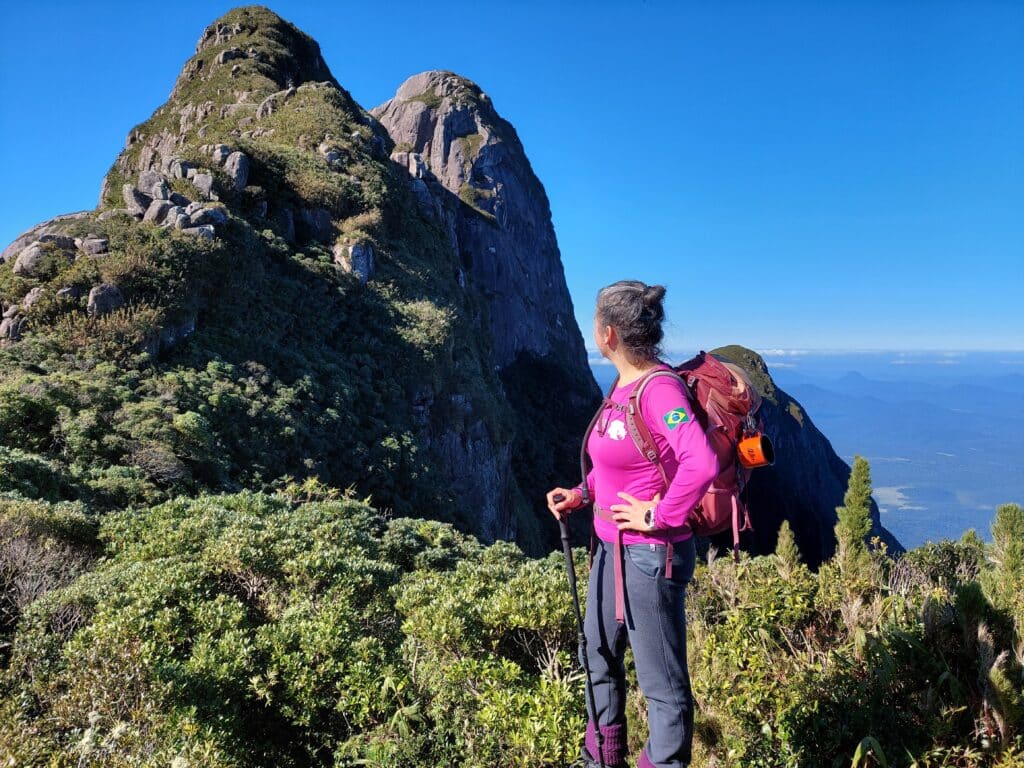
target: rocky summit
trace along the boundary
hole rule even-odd
[[[585,351],[576,328],[546,194],[530,165],[514,128],[499,116],[487,95],[476,84],[451,72],[425,72],[405,80],[391,100],[371,110],[396,144],[390,159],[409,172],[411,185],[424,209],[436,217],[443,226],[461,264],[460,280],[488,296],[487,314],[479,320],[490,330],[491,358],[496,365],[506,367],[521,355],[560,356],[579,366],[585,362]]]

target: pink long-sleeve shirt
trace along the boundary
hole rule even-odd
[[[640,410],[653,439],[669,482],[666,490],[657,466],[643,457],[626,429],[625,412],[606,405],[588,441],[587,448],[594,466],[586,478],[591,497],[597,505],[608,511],[613,504],[628,503],[617,495],[621,490],[641,500],[650,500],[659,492],[663,495],[655,510],[655,530],[684,525],[718,473],[719,465],[702,427],[695,417],[684,386],[677,377],[657,376],[649,381],[641,395]],[[667,538],[629,530],[623,532],[623,543],[660,543],[685,540],[693,534],[684,531]],[[619,533],[616,524],[594,516],[595,531],[601,540],[613,542]],[[629,395],[639,383],[639,379],[613,390],[610,400],[623,406],[628,404]]]

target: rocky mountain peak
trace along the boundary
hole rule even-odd
[[[575,320],[547,198],[513,126],[500,115],[488,95],[474,82],[451,71],[424,71],[405,80],[393,98],[369,112],[387,131],[393,146],[390,156],[417,201],[421,215],[440,226],[457,258],[457,283],[473,298],[471,322],[487,340],[488,361],[501,380],[506,399],[528,428],[517,435],[511,451],[518,481],[528,499],[542,498],[544,491],[539,473],[529,468],[527,457],[543,455],[551,467],[574,467],[579,448],[577,441],[589,413],[601,396],[589,370],[584,342]],[[558,407],[552,407],[551,396],[557,397]]]
[[[329,82],[339,87],[322,56],[317,42],[264,6],[245,6],[231,10],[205,28],[197,44],[194,56],[184,65],[171,97],[184,95],[191,86],[216,79],[218,68],[226,66],[232,78],[248,77],[255,74],[274,82],[277,90],[299,86],[307,82]]]
[[[498,115],[487,95],[471,80],[449,71],[427,71],[408,78],[398,89],[394,98],[370,111],[387,129],[399,153],[407,152],[419,155],[436,178],[450,191],[487,218],[493,219],[501,213],[503,200],[499,198],[494,180],[487,175],[485,166],[495,159],[494,155],[509,152],[525,160],[525,153],[513,128]],[[535,189],[543,196],[543,190],[538,181]],[[522,181],[537,181],[530,171],[530,178]],[[542,200],[546,208],[546,195]]]
[[[105,176],[97,209],[54,218],[28,230],[0,253],[0,353],[13,361],[0,372],[0,387],[18,370],[76,370],[106,359],[145,370],[132,379],[148,391],[175,391],[163,413],[197,426],[211,452],[200,456],[163,427],[151,433],[135,426],[104,456],[73,457],[101,479],[77,479],[74,492],[111,507],[123,502],[102,480],[109,466],[127,467],[147,500],[202,488],[269,487],[276,479],[316,477],[333,486],[357,488],[394,512],[446,515],[486,539],[515,538],[534,551],[544,547],[551,521],[537,501],[550,484],[572,472],[577,447],[567,435],[580,434],[596,393],[563,275],[545,196],[517,139],[476,85],[451,73],[427,73],[418,86],[425,118],[466,151],[423,156],[414,144],[397,153],[387,131],[336,82],[313,39],[264,7],[234,8],[205,28],[165,103],[128,132],[126,144]],[[558,413],[536,426],[537,401],[557,379],[563,396]],[[250,404],[234,412],[212,390],[225,386]],[[186,387],[158,383],[176,370],[194,383]],[[113,416],[126,389],[104,398]],[[52,461],[63,462],[70,454],[57,445]],[[468,497],[483,499],[469,508],[452,502]],[[459,184],[474,191],[461,199]]]
[[[490,330],[492,362],[502,370],[523,354],[566,360],[586,377],[586,352],[573,316],[547,196],[513,127],[499,115],[490,98],[473,81],[449,71],[427,71],[410,77],[398,88],[395,97],[370,111],[386,129],[395,147],[390,158],[409,173],[411,185],[425,211],[445,227],[462,266],[459,278],[487,297],[488,307],[477,319]],[[597,396],[590,382],[585,397]]]
[[[447,70],[430,70],[411,76],[400,85],[396,93],[396,98],[404,101],[421,99],[426,100],[449,98],[456,102],[462,102],[473,100],[490,105],[490,99],[474,81]]]
[[[221,202],[236,213],[265,219],[288,243],[317,242],[334,249],[337,263],[351,267],[358,263],[362,280],[368,279],[372,261],[362,234],[347,233],[341,222],[363,209],[362,188],[367,182],[380,188],[380,163],[386,163],[389,145],[386,133],[336,81],[322,57],[316,41],[262,5],[235,8],[205,28],[192,57],[184,65],[167,102],[128,134],[126,144],[101,186],[100,207],[158,223],[190,229],[223,223],[225,217],[211,214],[221,221],[196,221],[188,205]],[[284,167],[294,168],[283,186],[277,182]],[[374,179],[361,178],[350,170],[357,166]],[[196,234],[214,235],[208,228]],[[307,158],[297,165],[296,154]]]

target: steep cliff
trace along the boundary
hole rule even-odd
[[[813,567],[832,556],[835,548],[836,507],[842,506],[851,468],[836,454],[828,440],[816,427],[800,405],[774,383],[763,359],[755,352],[740,346],[734,345],[713,350],[713,354],[720,355],[740,365],[747,371],[763,398],[759,413],[775,449],[776,461],[774,465],[753,471],[745,495],[755,530],[741,534],[743,547],[754,555],[774,552],[778,530],[783,520],[788,520],[805,561]],[[877,506],[872,498],[871,504],[872,530],[870,535],[879,537],[893,553],[903,552],[903,548],[891,533],[881,525]],[[729,547],[728,536],[715,538],[717,544]]]
[[[486,316],[481,319],[492,340],[491,358],[497,366],[506,367],[524,352],[543,357],[551,355],[578,367],[586,365],[585,349],[575,324],[546,193],[532,169],[513,126],[499,116],[488,96],[474,83],[451,72],[425,72],[405,80],[392,100],[372,110],[396,144],[392,158],[423,184],[440,204],[442,219],[468,284],[487,296]],[[449,205],[453,194],[465,205]],[[591,387],[581,388],[590,396]],[[441,188],[451,195],[438,194]]]
[[[575,320],[545,191],[530,164],[514,128],[498,114],[490,98],[474,83],[449,71],[429,71],[411,77],[400,86],[394,98],[371,110],[395,142],[391,160],[408,175],[408,183],[424,214],[442,227],[459,261],[457,280],[478,299],[474,320],[489,341],[489,360],[501,378],[508,401],[525,429],[518,432],[512,449],[518,484],[535,500],[554,483],[574,475],[579,436],[600,395],[588,368],[585,347]]]
[[[572,313],[543,191],[532,173],[521,189],[510,176],[530,167],[514,134],[483,100],[458,114],[488,133],[476,145],[499,144],[484,155],[503,168],[500,216],[434,183],[432,212],[407,169],[395,165],[389,133],[337,83],[312,39],[264,7],[234,9],[206,28],[165,104],[134,129],[101,186],[99,207],[39,224],[21,236],[0,255],[0,297],[3,301],[0,444],[15,452],[20,472],[62,497],[85,498],[100,507],[151,502],[178,493],[212,489],[273,486],[310,477],[372,497],[378,506],[401,513],[455,520],[484,539],[515,538],[532,550],[542,541],[534,489],[525,494],[517,477],[548,482],[558,453],[539,448],[532,457],[514,450],[534,426],[522,421],[522,382],[550,368],[553,352],[579,403],[596,395]]]

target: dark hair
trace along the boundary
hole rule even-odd
[[[597,295],[597,316],[601,324],[613,326],[630,356],[639,361],[653,359],[661,354],[660,343],[663,337],[662,323],[664,316],[662,301],[666,291],[665,287],[660,285],[650,286],[642,282],[633,280],[623,280],[602,288]]]

